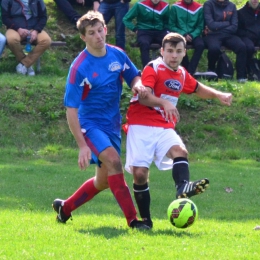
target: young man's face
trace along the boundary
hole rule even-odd
[[[92,26],[87,26],[85,31],[85,35],[80,35],[81,39],[85,42],[88,49],[92,49],[97,50],[104,48],[105,44],[107,31],[106,27],[103,26],[101,22],[97,22]]]
[[[249,3],[252,8],[255,9],[257,8],[259,4],[259,0],[249,0]]]
[[[170,67],[171,69],[176,70],[177,70],[183,59],[183,58],[186,54],[186,49],[184,48],[184,44],[183,42],[179,42],[175,47],[169,43],[166,43],[164,48],[161,48],[161,54],[166,65]]]

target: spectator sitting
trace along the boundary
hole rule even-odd
[[[1,33],[0,34],[0,58],[2,54],[6,44],[6,40],[5,36]],[[1,12],[0,10],[0,27],[2,27],[2,23]],[[0,9],[1,11],[1,7],[0,5]]]
[[[123,18],[128,11],[129,9],[129,2],[132,0],[102,0],[99,7],[98,11],[103,14],[104,20],[105,18],[105,22],[107,25],[113,16],[115,19],[115,35],[116,41],[115,45],[119,47],[124,50],[125,48],[125,26],[123,22]]]
[[[236,35],[238,24],[237,12],[235,4],[234,4],[228,0],[207,0],[204,4],[204,14],[206,29],[206,35],[204,39],[208,48],[208,69],[211,71],[215,71],[216,63],[221,53],[221,47],[222,45],[226,47],[236,53],[236,66],[237,78],[238,82],[242,83],[246,82],[246,47],[242,40]]]
[[[242,8],[238,10],[238,29],[237,33],[245,44],[247,52],[247,60],[246,64],[248,77],[251,79],[253,78],[250,75],[250,63],[254,55],[255,51],[255,46],[260,46],[260,14],[259,16],[260,9],[259,0],[249,0]]]
[[[54,1],[59,9],[61,10],[70,21],[72,23],[76,26],[76,24],[78,20],[81,16],[73,7],[72,5],[76,5],[75,4],[83,7],[84,6],[89,9],[93,7],[93,11],[97,11],[99,7],[99,0],[98,1],[86,0],[54,0]]]
[[[2,0],[2,15],[3,23],[7,26],[6,36],[7,42],[10,49],[12,51],[19,63],[16,67],[17,73],[25,75],[34,76],[35,74],[32,66],[45,50],[49,47],[51,43],[51,39],[47,33],[43,29],[46,24],[47,20],[47,14],[46,7],[43,0],[23,0],[19,1],[11,0]],[[21,42],[25,40],[29,34],[31,38],[29,42],[37,44],[27,56],[23,51],[23,48]]]
[[[204,26],[204,20],[203,9],[201,4],[192,0],[182,0],[173,4],[170,10],[169,21],[169,28],[171,32],[176,32],[180,34],[185,37],[187,44],[192,44],[194,48],[194,52],[190,62],[187,53],[183,60],[182,65],[187,69],[189,73],[193,75],[195,72],[204,49],[205,49],[205,45],[202,37],[201,37]]]
[[[123,21],[127,28],[137,33],[137,41],[140,48],[141,55],[141,59],[143,67],[150,61],[149,48],[151,43],[157,43],[161,45],[162,40],[167,33],[168,28],[169,14],[169,4],[161,0],[144,0],[134,4],[134,5],[125,16],[123,19]],[[133,20],[136,19],[136,23],[134,25]]]

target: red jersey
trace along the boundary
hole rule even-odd
[[[143,85],[152,89],[152,93],[157,97],[169,100],[173,105],[177,106],[178,98],[182,92],[188,94],[195,93],[198,83],[181,65],[178,69],[179,70],[175,71],[170,68],[163,62],[162,58],[157,59],[152,61],[144,68],[142,75],[142,81]],[[129,108],[126,116],[128,125],[140,125],[161,127],[168,128],[174,128],[176,123],[176,119],[172,122],[166,121],[164,114],[164,111],[162,107],[150,107],[142,105],[138,102],[138,95],[136,95],[131,99]]]

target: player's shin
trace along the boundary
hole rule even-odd
[[[136,215],[137,215],[136,209],[135,209],[131,195],[128,187],[124,179],[124,175],[121,173],[114,175],[108,176],[108,183],[111,190],[116,199],[124,214],[127,220],[127,222],[129,226],[132,221],[137,219]]]
[[[147,183],[143,185],[138,185],[134,183],[133,185],[134,195],[138,208],[141,218],[150,226],[152,226],[152,223],[150,213],[150,200],[151,202],[149,188],[148,183]]]
[[[172,171],[172,176],[175,183],[176,188],[178,189],[178,187],[185,183],[188,183],[189,181],[190,176],[189,171],[189,166],[187,158],[183,157],[176,157],[174,159]]]

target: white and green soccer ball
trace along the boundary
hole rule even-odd
[[[185,228],[189,227],[194,224],[196,220],[198,217],[198,211],[197,207],[194,202],[189,199],[183,198],[181,199],[177,199],[172,202],[169,206],[167,211],[169,222],[170,220],[171,224],[177,228]]]

